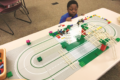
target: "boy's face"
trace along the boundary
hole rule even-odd
[[[76,4],[71,4],[69,8],[67,9],[69,14],[70,14],[71,17],[73,17],[77,14],[77,10],[78,8]]]

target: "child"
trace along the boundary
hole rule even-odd
[[[61,23],[67,21],[71,21],[71,19],[78,17],[77,13],[78,7],[78,3],[74,0],[70,0],[72,1],[69,1],[67,5],[67,9],[68,13],[65,14],[61,17],[60,22]]]

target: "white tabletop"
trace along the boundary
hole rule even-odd
[[[95,80],[99,78],[101,76],[112,67],[119,61],[120,61],[120,55],[118,54],[117,55],[117,59],[114,60],[112,56],[113,56],[111,49],[108,50],[89,63],[84,67],[79,70],[75,73],[66,79],[67,80],[75,80],[73,79],[78,80]],[[26,44],[26,40],[28,39],[32,41],[31,42],[45,36],[49,34],[49,31],[57,31],[59,27],[57,26],[60,24],[54,26],[43,30],[29,35],[13,41],[2,45],[1,44],[0,48],[6,48],[6,51],[9,51],[23,45],[24,44]],[[110,10],[103,8],[99,8],[101,9],[98,9],[89,13],[85,14],[84,16],[80,16],[74,19],[70,22],[64,22],[63,24],[67,25],[70,24],[77,23],[78,20],[87,16],[92,16],[90,15],[96,14],[105,18],[111,21],[113,21],[111,22],[117,25],[119,25],[118,21],[117,20],[117,19],[120,15],[120,14],[117,13]],[[116,46],[116,49],[119,45],[120,47],[120,43],[119,42]],[[117,48],[117,53],[119,53],[120,50],[118,49]]]

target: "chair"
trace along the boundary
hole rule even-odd
[[[19,20],[29,23],[31,23],[32,22],[29,16],[28,15],[29,13],[25,5],[25,2],[22,2],[22,0],[21,1],[17,0],[0,0],[0,4],[1,4],[5,6],[15,3],[19,1],[19,3],[14,6],[10,7],[11,8],[0,7],[0,14],[2,14],[9,13],[14,11],[14,17]],[[21,8],[22,8],[25,15],[28,17],[29,21],[24,20],[16,17],[16,11]],[[10,27],[1,15],[0,16],[0,17],[5,23],[10,30],[12,32],[9,32],[5,30],[0,28],[1,30],[12,35],[14,35],[14,33]],[[21,10],[20,9],[20,11],[21,11]]]

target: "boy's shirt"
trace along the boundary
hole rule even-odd
[[[65,13],[67,14],[64,14],[61,18],[59,23],[65,22],[68,17],[70,17],[69,13]],[[72,19],[78,17],[77,13],[75,16],[70,19]]]

